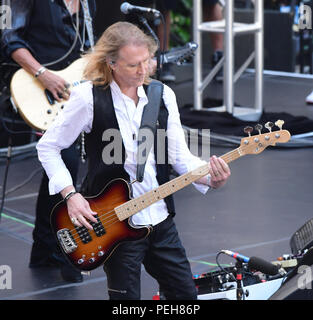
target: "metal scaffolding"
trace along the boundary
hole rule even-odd
[[[206,22],[202,22],[202,0],[193,0],[193,39],[199,46],[194,58],[194,110],[203,110],[203,91],[212,80],[219,70],[224,66],[224,97],[222,106],[214,108],[209,108],[209,111],[219,111],[224,112],[226,111],[234,116],[243,120],[257,121],[262,113],[263,105],[263,70],[264,66],[263,37],[263,26],[264,22],[263,15],[264,7],[263,0],[254,0],[254,23],[240,23],[234,22],[234,0],[226,0],[224,11],[225,19],[220,21]],[[201,37],[203,32],[207,32],[224,33],[224,56],[203,80],[202,73],[202,41]],[[254,59],[255,63],[255,99],[253,107],[238,107],[234,106],[234,84]],[[243,34],[255,34],[255,49],[240,68],[234,74],[234,37]]]

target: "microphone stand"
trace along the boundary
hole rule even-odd
[[[139,20],[147,29],[156,42],[159,49],[157,51],[157,72],[156,70],[157,80],[161,79],[160,78],[161,66],[161,57],[160,46],[160,42],[157,36],[153,30],[148,23],[146,18],[141,15],[138,16]]]
[[[245,300],[246,294],[244,290],[243,283],[243,263],[240,261],[238,259],[235,265],[236,269],[236,285],[237,283],[236,296],[237,300]]]

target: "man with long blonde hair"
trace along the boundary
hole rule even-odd
[[[152,148],[147,158],[143,182],[136,181],[136,168],[137,142],[143,111],[149,100],[145,90],[150,81],[149,76],[149,68],[153,54],[157,48],[153,40],[137,27],[127,22],[119,22],[106,29],[93,50],[87,57],[88,63],[84,74],[87,81],[72,91],[70,99],[65,106],[64,111],[42,137],[37,146],[39,158],[50,179],[51,190],[61,193],[67,204],[67,211],[72,222],[78,227],[92,228],[92,223],[97,221],[86,199],[74,189],[70,176],[60,157],[60,151],[72,143],[83,130],[86,134],[86,145],[89,169],[81,192],[86,196],[97,195],[110,180],[122,178],[132,183],[132,194],[135,198],[148,192],[169,180],[169,163],[181,175],[206,163],[197,157],[191,154],[186,144],[174,92],[168,86],[164,85],[161,105],[158,117],[158,129],[166,131],[164,163],[158,162],[158,150]],[[167,299],[197,299],[197,294],[186,253],[180,241],[173,219],[175,212],[173,198],[169,196],[140,211],[130,218],[133,226],[151,226],[152,230],[146,238],[135,241],[124,242],[117,247],[104,265],[108,283],[108,292],[111,299],[140,299],[140,285],[141,263],[145,266],[147,272],[157,280]],[[230,175],[229,167],[223,160],[214,156],[210,160],[209,168],[210,176],[203,177],[194,184],[197,189],[204,193],[211,187],[216,188],[223,186]],[[108,158],[108,146],[112,141],[105,139],[105,133],[112,129],[116,129],[114,139],[122,141],[121,159],[114,158],[112,164],[104,160]]]
[[[145,46],[148,48],[149,56],[145,62],[149,67],[152,63],[151,59],[154,55],[157,49],[157,46],[155,42],[151,37],[147,36],[139,29],[132,24],[124,22],[125,23],[118,23],[111,26],[99,39],[93,51],[86,57],[89,61],[84,73],[84,78],[92,81],[94,85],[109,85],[113,80],[113,75],[114,63],[117,59],[119,54],[119,49],[127,44],[130,44],[134,46]],[[144,83],[148,84],[150,80],[149,73],[145,73]]]

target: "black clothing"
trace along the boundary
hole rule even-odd
[[[179,238],[173,218],[169,215],[168,218],[154,227],[151,233],[145,239],[123,243],[119,245],[104,265],[104,269],[107,275],[108,289],[109,296],[111,300],[140,300],[140,286],[141,262],[149,274],[157,280],[166,299],[171,300],[197,300],[197,293],[189,263],[186,257],[186,253]]]
[[[75,38],[76,32],[73,26],[76,22],[76,13],[71,17],[62,0],[15,0],[11,2],[12,22],[12,29],[4,29],[2,33],[2,42],[1,49],[7,61],[11,60],[11,55],[13,51],[19,48],[27,48],[38,61],[42,64],[50,63],[64,56],[70,50]],[[56,70],[64,68],[79,57],[81,53],[80,50],[81,45],[78,39],[72,53],[63,61],[55,65],[49,66],[49,68]],[[79,13],[80,27],[79,27],[81,39],[85,38],[84,48],[86,49],[90,47],[87,30],[84,38],[83,32],[83,12],[81,9]],[[95,16],[95,0],[89,0],[90,15]]]

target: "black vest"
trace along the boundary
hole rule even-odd
[[[122,178],[129,181],[129,176],[124,167],[126,154],[114,108],[110,87],[105,88],[93,86],[94,109],[94,113],[92,129],[90,133],[85,135],[85,142],[88,161],[88,172],[81,191],[86,196],[90,196],[98,194],[104,187],[110,181],[117,178]],[[115,129],[119,136],[118,139],[121,143],[122,162],[118,163],[114,162],[108,165],[103,161],[102,154],[105,147],[113,141],[113,136],[110,141],[102,141],[103,132],[109,129]],[[159,148],[165,150],[165,162],[156,165],[157,175],[157,180],[160,185],[169,181],[170,167],[168,163],[168,144],[166,136],[165,138],[165,148]],[[167,130],[168,111],[166,108],[162,99],[158,120],[157,129],[162,129]],[[168,211],[171,215],[175,215],[174,201],[172,195],[164,198]],[[154,150],[156,159],[158,159],[157,154],[158,135],[154,136]],[[164,144],[164,138],[160,141]],[[110,156],[114,158],[113,152]]]

